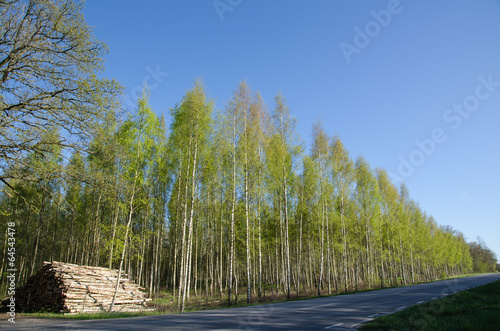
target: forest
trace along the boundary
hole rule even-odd
[[[146,85],[134,109],[125,109],[122,100],[122,87],[113,79],[100,78],[107,46],[95,38],[84,20],[80,2],[40,0],[36,1],[0,1],[1,22],[0,49],[0,221],[1,280],[0,292],[5,294],[8,257],[8,223],[15,223],[16,265],[20,285],[46,261],[58,261],[124,270],[152,296],[165,290],[171,294],[181,312],[191,297],[221,298],[229,303],[258,300],[272,293],[283,293],[287,298],[335,293],[424,282],[467,273],[493,271],[497,259],[482,241],[468,243],[461,232],[440,224],[413,199],[404,183],[394,184],[384,169],[374,168],[361,156],[352,158],[339,136],[333,136],[318,122],[312,127],[311,142],[307,147],[295,130],[295,120],[284,96],[278,92],[270,106],[245,80],[240,83],[222,109],[217,109],[202,80],[198,78],[166,116],[158,114],[149,104],[150,93]]]

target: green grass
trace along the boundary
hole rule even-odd
[[[423,304],[410,307],[400,312],[395,313],[391,315],[380,317],[375,320],[363,325],[362,330],[500,330],[500,280],[495,282],[429,302]]]
[[[50,313],[46,312],[24,313],[16,314],[16,319],[19,315],[23,318],[61,319],[89,320],[100,319],[123,318],[136,317],[158,315],[166,314],[164,312],[152,311],[148,311],[146,312],[129,312],[131,313],[122,312],[124,313],[116,312],[109,313],[105,312],[99,313],[77,314],[73,314]]]

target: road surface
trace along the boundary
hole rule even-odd
[[[7,328],[11,330],[172,330],[310,330],[338,330],[355,329],[363,323],[385,314],[389,314],[406,308],[410,306],[434,300],[441,297],[491,282],[500,279],[500,273],[480,275],[403,287],[313,299],[227,309],[220,309],[188,313],[117,319],[85,320],[86,321],[53,319],[21,319],[14,325],[4,320],[0,321],[0,328]],[[439,310],[443,308],[436,302],[435,309]],[[425,316],[415,316],[415,318],[425,318]]]

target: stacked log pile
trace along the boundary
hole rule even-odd
[[[57,262],[44,262],[43,267],[20,288],[16,290],[16,305],[23,311],[45,311],[69,313],[88,313],[108,311],[115,291],[118,274],[118,270]],[[149,300],[141,287],[129,280],[127,274],[121,272],[120,283],[114,304],[113,312],[139,312],[147,310],[147,304]]]

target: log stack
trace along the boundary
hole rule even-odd
[[[42,268],[26,282],[23,286],[16,290],[16,305],[20,311],[45,311],[69,313],[90,313],[108,311],[115,291],[118,274],[118,270],[57,262],[45,262]],[[122,272],[120,279],[120,283],[114,304],[113,312],[139,312],[148,310],[147,305],[148,299],[142,288],[128,279],[128,275]]]

